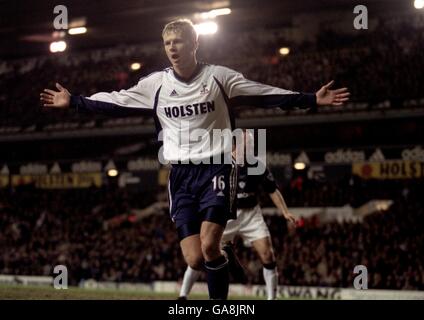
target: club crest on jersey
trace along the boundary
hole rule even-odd
[[[245,182],[241,181],[239,182],[239,186],[241,189],[245,189],[244,188],[246,184]]]
[[[209,89],[207,88],[207,84],[203,83],[202,84],[202,88],[200,92],[200,94],[205,94],[209,93]]]

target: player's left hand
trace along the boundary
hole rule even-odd
[[[293,223],[295,226],[297,222],[297,219],[292,213],[288,212],[284,212],[282,213],[285,219],[291,223]]]
[[[345,102],[349,100],[349,97],[350,93],[346,87],[338,89],[330,89],[334,82],[334,79],[327,84],[320,88],[316,93],[316,97],[317,105],[327,105],[340,106],[344,104]]]

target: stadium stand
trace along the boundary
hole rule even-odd
[[[219,63],[243,72],[245,76],[253,80],[290,89],[297,88],[303,91],[312,91],[319,87],[324,79],[334,78],[340,85],[348,86],[352,93],[352,101],[347,109],[419,107],[423,105],[422,84],[424,80],[421,72],[414,71],[424,69],[423,46],[424,24],[421,19],[414,23],[410,21],[401,21],[394,25],[381,21],[379,26],[365,35],[349,36],[332,31],[324,31],[317,36],[317,43],[293,45],[292,54],[280,57],[277,52],[280,43],[284,41],[276,31],[264,39],[263,33],[230,34],[204,43],[198,56],[207,63]],[[44,87],[51,87],[59,80],[75,94],[90,95],[100,91],[110,91],[128,88],[136,84],[139,78],[167,65],[160,43],[147,44],[94,50],[57,56],[48,56],[12,61],[4,61],[0,66],[0,112],[3,126],[78,120],[86,120],[91,118],[67,112],[53,112],[42,109],[38,104],[38,96]],[[131,71],[130,66],[133,61],[139,61],[143,64],[141,70]],[[340,112],[339,108],[321,108],[322,112]],[[268,114],[262,111],[250,115],[255,117]],[[239,52],[236,60],[231,52]],[[248,117],[249,113],[240,113],[242,117]],[[272,110],[271,114],[283,112]],[[340,40],[344,46],[338,45]]]
[[[2,219],[0,226],[0,244],[3,249],[0,261],[0,274],[25,275],[52,275],[52,263],[76,266],[69,269],[71,285],[77,285],[82,281],[90,279],[101,281],[149,282],[157,280],[180,281],[186,266],[182,258],[176,236],[166,210],[138,221],[131,219],[131,208],[142,207],[156,200],[154,194],[141,197],[113,187],[95,188],[79,190],[47,191],[24,185],[12,191],[1,191],[0,208]],[[337,186],[325,184],[314,186],[309,185],[299,191],[297,197],[292,197],[294,185],[288,190],[283,190],[290,208],[299,205],[331,206],[340,205],[338,194],[342,193],[345,200],[350,199],[360,205],[373,198],[393,198],[394,204],[386,211],[378,212],[366,217],[360,222],[350,221],[323,223],[316,216],[304,219],[298,229],[288,228],[284,219],[274,216],[267,216],[266,221],[269,225],[278,258],[278,266],[281,271],[281,285],[351,287],[355,276],[352,272],[355,265],[367,265],[372,275],[369,286],[376,289],[403,289],[422,290],[424,270],[423,249],[424,208],[419,200],[423,187],[422,181],[397,181],[385,182],[356,180],[353,187],[342,181]],[[236,251],[248,271],[249,283],[256,284],[261,283],[261,265],[252,251],[244,247],[241,240],[236,242]],[[106,223],[118,215],[125,215],[118,224]]]

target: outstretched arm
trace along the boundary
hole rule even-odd
[[[302,108],[313,108],[318,106],[329,105],[337,106],[342,105],[349,99],[349,93],[347,88],[331,89],[333,81],[323,86],[315,93],[305,93],[292,91],[263,84],[246,79],[242,74],[228,68],[218,66],[215,79],[218,84],[227,101],[233,106],[246,106],[267,107],[271,108],[276,107],[287,109],[295,107]]]
[[[283,197],[281,193],[277,188],[274,192],[269,194],[269,195],[273,202],[285,219],[294,224],[297,222],[297,218],[291,213],[290,213]]]
[[[126,115],[139,114],[148,110],[152,110],[154,106],[155,96],[159,92],[161,85],[161,74],[155,73],[141,79],[135,86],[127,90],[114,91],[110,93],[104,92],[97,93],[89,97],[72,95],[69,91],[58,83],[55,84],[58,91],[48,89],[44,89],[44,92],[40,94],[40,99],[44,107],[61,108],[74,108],[78,111],[98,112],[113,115]]]
[[[44,107],[53,108],[73,108],[77,110],[77,112],[83,111],[84,112],[94,112],[103,113],[109,115],[116,115],[120,116],[127,115],[132,111],[136,111],[136,109],[123,108],[116,104],[108,102],[104,102],[96,100],[92,100],[81,96],[76,96],[72,95],[69,91],[58,83],[56,83],[56,87],[58,91],[48,89],[44,89],[44,92],[40,94],[40,99]]]

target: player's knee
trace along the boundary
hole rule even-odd
[[[218,241],[214,241],[213,239],[209,239],[207,238],[202,241],[201,246],[202,253],[205,260],[210,261],[215,259],[219,257],[221,254],[220,246]]]
[[[272,249],[266,249],[268,250],[264,250],[258,254],[263,265],[267,265],[275,262],[275,257]]]

